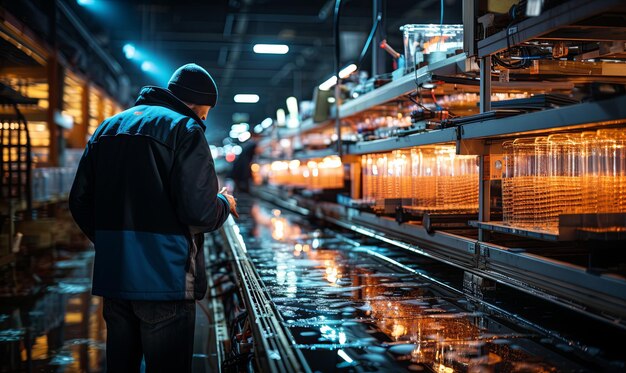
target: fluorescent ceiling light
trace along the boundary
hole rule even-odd
[[[355,64],[351,64],[339,71],[339,76],[340,78],[344,78],[348,76],[357,70],[357,66]]]
[[[289,117],[287,123],[287,127],[291,128],[295,128],[299,126],[299,125],[298,103],[296,98],[292,96],[286,99],[287,109],[288,107]]]
[[[255,44],[253,48],[253,52],[260,54],[285,54],[289,51],[289,47],[287,45],[281,44]]]
[[[150,61],[144,61],[141,65],[141,69],[145,72],[150,72],[155,73],[157,70],[156,65]]]
[[[249,124],[245,123],[241,123],[239,124],[233,124],[231,127],[231,131],[233,131],[237,133],[242,133],[248,130],[249,130]]]
[[[284,126],[286,122],[286,115],[284,109],[280,108],[282,109],[278,109],[276,113],[277,123],[278,126]]]
[[[339,71],[339,77],[343,79],[344,78],[345,78],[357,70],[357,66],[354,64],[350,64]],[[323,83],[319,85],[319,89],[325,91],[329,90],[332,87],[337,83],[337,77],[334,75],[328,79]]]
[[[128,43],[123,46],[123,51],[127,59],[131,59],[134,57],[135,57],[137,51],[136,50],[135,46],[132,44]]]
[[[247,131],[242,133],[237,137],[239,141],[243,143],[244,142],[251,138],[251,133]]]
[[[265,128],[269,128],[273,123],[273,122],[272,118],[268,118],[270,117],[266,118],[261,122],[262,127],[265,129]]]
[[[327,80],[323,83],[319,85],[319,89],[325,91],[329,90],[329,89],[335,85],[337,81],[337,77],[333,75],[332,77]]]
[[[287,107],[290,114],[293,115],[297,116],[298,114],[298,106],[297,99],[294,97],[290,97],[286,99],[286,101]]]
[[[234,97],[234,101],[237,103],[257,103],[259,100],[259,96],[255,94],[236,94]]]
[[[348,363],[350,364],[353,363],[354,360],[343,350],[342,349],[338,349],[337,351],[338,355]]]

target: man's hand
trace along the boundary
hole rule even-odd
[[[236,218],[239,218],[238,211],[237,213],[236,207],[237,203],[235,198],[227,192],[227,188],[223,187],[221,191],[219,193],[226,197],[229,203],[230,207],[230,211],[232,215]]]

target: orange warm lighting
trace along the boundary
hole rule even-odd
[[[503,143],[505,155],[505,170],[502,181],[503,211],[503,223],[522,228],[543,230],[558,233],[559,216],[565,214],[589,214],[622,213],[626,212],[626,167],[626,129],[603,129],[602,130],[568,134],[557,134],[528,138],[521,138]]]
[[[388,153],[363,155],[361,159],[363,178],[363,198],[373,202],[381,208],[385,206],[386,200],[394,200],[396,204],[400,204],[421,210],[453,211],[466,210],[478,210],[478,167],[475,156],[456,155],[455,146],[436,146],[398,150]]]
[[[331,156],[318,160],[310,160],[305,163],[298,160],[284,161],[275,161],[270,164],[269,183],[273,185],[281,185],[311,189],[332,189],[343,188],[344,180],[343,164],[338,156]]]

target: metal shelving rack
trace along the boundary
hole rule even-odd
[[[447,59],[419,68],[413,73],[407,74],[397,80],[391,82],[341,105],[339,111],[339,115],[340,119],[344,119],[393,100],[396,100],[409,93],[415,90],[417,86],[429,81],[435,76],[451,76],[470,70],[470,62],[464,52]]]
[[[395,137],[377,140],[359,142],[349,146],[348,153],[356,155],[389,151],[397,149],[418,146],[454,142],[457,138],[457,128],[445,128],[447,129],[436,130],[414,134],[402,137]]]
[[[543,298],[622,328],[626,329],[626,279],[610,273],[596,273],[588,268],[537,254],[523,248],[502,246],[490,242],[490,236],[495,232],[546,242],[565,239],[552,233],[501,228],[497,223],[491,222],[490,199],[489,157],[500,152],[502,140],[523,136],[611,126],[623,126],[626,122],[626,95],[600,101],[592,101],[498,119],[482,120],[453,127],[405,136],[350,144],[343,155],[359,155],[416,146],[457,143],[457,153],[479,155],[480,161],[479,220],[472,223],[475,228],[471,234],[455,234],[443,231],[430,231],[420,224],[400,223],[389,217],[379,216],[335,203],[314,201],[296,195],[289,199],[281,198],[276,190],[260,191],[261,196],[283,207],[323,219],[348,229],[394,245],[410,252],[431,257],[477,275]],[[539,86],[559,90],[573,89],[574,83],[564,75],[557,81],[542,83],[524,81],[499,83],[491,80],[491,55],[514,45],[531,40],[558,38],[592,40],[626,40],[622,30],[596,26],[592,19],[601,19],[612,12],[624,13],[626,3],[619,0],[602,0],[596,1],[572,0],[543,12],[540,16],[526,19],[478,42],[475,56],[480,59],[479,80],[465,77],[456,81],[458,72],[476,71],[475,60],[462,53],[418,70],[344,104],[338,110],[340,119],[346,119],[387,103],[400,100],[419,85],[429,81],[448,77],[448,81],[475,87],[480,94],[480,113],[491,111],[491,91],[513,87],[530,88]],[[588,30],[589,39],[582,38],[579,30]]]
[[[25,97],[4,84],[0,84],[0,106],[13,108],[14,114],[0,114],[0,216],[4,219],[0,224],[0,228],[5,222],[8,226],[5,243],[1,246],[6,249],[0,250],[0,267],[12,262],[15,257],[12,251],[15,241],[15,215],[18,210],[32,207],[31,182],[31,147],[28,123],[17,105],[35,105],[38,100]]]
[[[582,40],[619,40],[624,37],[623,29],[603,18],[605,16],[626,11],[626,4],[621,0],[571,0],[547,10],[538,16],[528,18],[478,42],[478,58],[486,57],[512,46],[534,39],[551,40],[575,39]]]

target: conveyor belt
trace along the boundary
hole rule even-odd
[[[300,351],[293,348],[293,338],[287,329],[283,327],[280,315],[276,310],[266,292],[264,285],[246,253],[246,246],[231,215],[225,224],[222,231],[232,251],[237,276],[247,309],[252,318],[255,347],[255,354],[263,372],[311,372]]]

